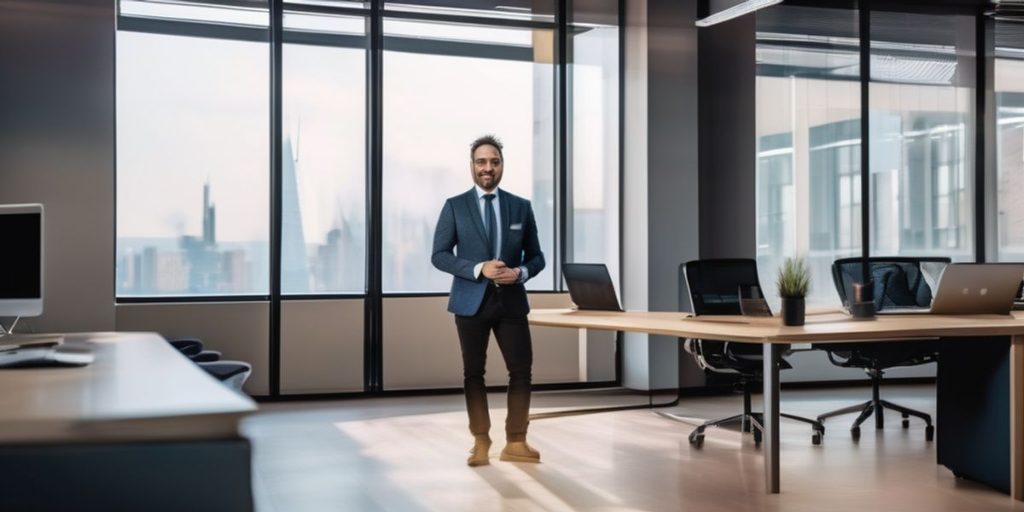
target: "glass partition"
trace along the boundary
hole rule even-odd
[[[773,291],[765,295],[778,306],[773,281],[785,257],[806,257],[811,273],[810,305],[838,305],[838,298],[831,280],[831,264],[836,258],[860,255],[861,242],[860,113],[858,14],[856,10],[825,9],[790,6],[779,6],[757,12],[757,61],[756,96],[757,157],[756,183],[757,258],[762,285]]]
[[[975,102],[974,17],[968,16],[876,12],[872,14],[871,69],[871,160],[870,164],[871,222],[871,254],[881,256],[949,256],[955,261],[974,261],[974,106]],[[927,27],[920,30],[907,30],[907,27]]]
[[[554,138],[554,69],[550,54],[553,32],[549,30],[488,26],[483,32],[494,34],[492,44],[469,43],[481,27],[444,23],[385,20],[384,68],[383,279],[383,292],[447,292],[452,278],[431,265],[432,236],[437,220],[446,198],[468,191],[474,185],[470,171],[470,143],[482,134],[495,134],[504,144],[503,189],[532,201],[543,251],[550,259],[554,246],[554,156],[551,142]],[[528,289],[552,290],[554,281],[550,270],[527,282]]]
[[[1024,170],[1024,31],[1019,23],[995,22],[994,94],[996,105],[996,211],[996,257],[998,261],[1024,261]]]

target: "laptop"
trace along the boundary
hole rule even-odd
[[[579,310],[618,311],[622,311],[609,273],[605,264],[575,263],[564,263],[562,268],[564,278],[567,284],[571,299],[576,305]]]
[[[1024,275],[1024,264],[996,263],[981,264],[975,263],[959,263],[947,265],[938,282],[930,308],[915,308],[893,307],[880,310],[877,314],[918,314],[922,313],[943,314],[1009,314],[1014,304],[1014,300]]]

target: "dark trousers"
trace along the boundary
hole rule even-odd
[[[524,441],[526,436],[530,401],[532,369],[532,342],[526,316],[506,317],[502,303],[502,288],[489,285],[479,312],[472,317],[456,316],[455,320],[461,346],[464,368],[464,386],[471,433],[475,436],[487,436],[490,429],[490,421],[484,377],[489,334],[493,331],[504,359],[509,376],[508,393],[508,415],[506,419],[506,440],[511,441]]]

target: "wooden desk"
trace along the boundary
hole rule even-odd
[[[779,318],[754,318],[731,316],[707,316],[692,318],[680,312],[615,312],[562,310],[533,310],[528,317],[532,325],[613,330],[666,335],[675,337],[712,339],[762,344],[764,352],[764,432],[762,448],[765,458],[766,491],[770,493],[780,492],[779,457],[779,361],[785,345],[793,343],[861,342],[946,337],[1010,336],[1010,461],[1011,497],[1024,502],[1024,312],[1015,312],[1012,316],[989,315],[888,315],[865,321],[852,320],[845,313],[827,313],[807,316],[806,326],[794,327],[782,326]]]
[[[239,419],[257,410],[254,401],[227,388],[175,350],[160,336],[150,333],[99,333],[66,336],[66,342],[90,342],[96,358],[89,366],[0,370],[0,462],[5,476],[0,483],[0,510],[49,510],[62,508],[58,502],[44,500],[74,499],[80,488],[88,488],[91,501],[68,503],[67,510],[132,509],[137,502],[146,510],[194,506],[197,498],[207,503],[220,503],[221,499],[208,493],[233,493],[222,500],[232,504],[220,510],[252,510],[249,444],[239,433]],[[46,489],[54,487],[70,497],[46,496]],[[181,491],[183,477],[198,488]],[[100,481],[100,475],[116,475],[113,482]]]

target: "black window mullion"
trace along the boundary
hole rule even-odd
[[[623,280],[624,242],[624,198],[625,140],[625,97],[624,86],[625,80],[626,20],[626,0],[619,0],[618,5],[618,103],[618,205],[618,260],[617,265],[620,269],[618,278],[620,295],[624,289]],[[624,337],[621,332],[617,332],[615,338],[615,356],[614,381],[616,386],[622,386],[624,342]],[[557,283],[560,289],[561,283]]]
[[[282,68],[283,0],[270,0],[270,122],[271,195],[270,272],[269,357],[269,396],[276,397],[280,395],[281,307],[282,187],[282,125],[283,121]]]
[[[995,156],[993,152],[989,154],[989,148],[994,146],[994,138],[998,132],[995,128],[995,116],[990,116],[990,107],[988,100],[993,82],[990,78],[994,63],[989,60],[994,53],[993,23],[982,12],[975,15],[976,42],[975,47],[976,72],[975,91],[975,183],[974,200],[975,258],[978,263],[985,263],[989,258],[998,259],[998,248],[994,248],[993,254],[988,254],[986,218],[989,209],[986,199],[996,200],[995,195],[987,199],[987,168],[990,163],[989,156]],[[993,223],[999,222],[996,215],[990,216]],[[990,131],[993,139],[992,145],[987,141]]]
[[[861,197],[861,233],[862,255],[862,276],[867,289],[863,292],[870,298],[872,292],[868,259],[870,255],[870,214],[871,210],[870,193],[871,188],[870,171],[870,146],[869,139],[870,135],[869,118],[870,114],[871,50],[871,6],[869,0],[862,0],[858,2],[859,14],[859,46],[861,118],[860,123],[860,136],[861,140],[860,155]]]
[[[569,245],[567,220],[569,213],[569,202],[568,185],[570,179],[568,169],[568,53],[568,0],[558,0],[557,13],[556,46],[557,50],[556,63],[556,142],[555,146],[556,162],[556,230],[557,234],[555,254],[551,260],[554,274],[554,289],[559,289],[562,280],[560,263],[566,261]]]
[[[367,165],[366,216],[368,225],[367,234],[367,263],[366,296],[364,323],[364,390],[371,393],[382,391],[383,358],[382,277],[382,142],[383,135],[382,126],[383,107],[382,98],[383,29],[382,0],[375,0],[372,4],[368,20],[369,48],[367,55]]]

